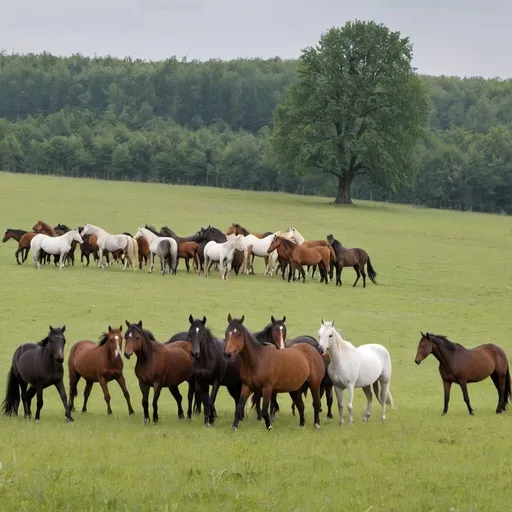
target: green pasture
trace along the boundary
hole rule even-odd
[[[114,415],[108,417],[99,384],[94,386],[87,414],[74,413],[75,422],[67,425],[56,389],[45,390],[41,423],[0,416],[0,509],[4,511],[122,511],[370,511],[444,511],[509,510],[512,411],[496,416],[497,394],[491,380],[468,386],[475,416],[469,417],[459,386],[453,386],[449,414],[442,418],[443,393],[436,360],[428,359],[418,367],[413,363],[421,330],[440,333],[466,346],[495,341],[511,354],[512,220],[504,217],[359,202],[356,207],[338,208],[321,198],[227,190],[0,174],[0,215],[2,227],[30,229],[38,219],[75,226],[91,222],[112,232],[135,231],[141,223],[166,224],[184,236],[210,224],[224,230],[235,221],[254,231],[286,229],[293,224],[308,240],[332,233],[346,246],[366,248],[378,275],[378,285],[351,287],[356,275],[351,268],[344,271],[344,287],[319,285],[318,280],[292,284],[264,276],[261,261],[254,276],[233,276],[223,283],[215,272],[209,279],[186,273],[182,262],[176,277],[121,270],[121,265],[102,270],[78,265],[62,270],[45,265],[37,272],[29,260],[20,267],[14,261],[15,242],[0,243],[0,392],[2,401],[12,353],[20,343],[43,339],[49,327],[66,325],[66,356],[75,340],[96,339],[107,327],[141,320],[162,341],[188,325],[188,315],[206,316],[212,332],[223,336],[229,313],[238,317],[245,313],[247,327],[259,331],[273,316],[287,316],[288,335],[316,334],[322,318],[334,320],[346,339],[357,345],[372,342],[387,346],[394,362],[391,389],[397,409],[388,411],[386,424],[381,424],[376,400],[369,424],[360,421],[365,403],[363,391],[357,390],[354,403],[355,424],[339,427],[336,406],[333,420],[327,420],[325,402],[320,431],[314,431],[310,396],[306,405],[306,427],[300,430],[287,396],[280,395],[281,412],[268,433],[252,411],[235,434],[231,429],[233,406],[225,388],[220,391],[217,404],[219,416],[214,428],[204,429],[198,416],[188,423],[177,419],[175,402],[168,392],[161,392],[159,425],[143,426],[140,393],[133,371],[135,360],[125,361],[125,374],[136,414],[130,418],[117,383],[110,383]],[[80,384],[77,405],[81,408],[84,384]]]

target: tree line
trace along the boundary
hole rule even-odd
[[[6,171],[187,184],[336,196],[337,176],[317,172],[299,174],[293,163],[279,158],[272,142],[276,107],[285,103],[286,91],[301,80],[300,62],[275,59],[241,59],[227,62],[214,60],[203,62],[169,59],[157,62],[107,57],[92,58],[79,55],[63,58],[47,54],[33,55],[8,55],[0,54],[0,168]],[[417,141],[413,157],[418,170],[412,177],[387,185],[362,175],[354,179],[352,197],[472,210],[512,213],[512,81],[495,79],[419,76],[428,96],[427,132]]]

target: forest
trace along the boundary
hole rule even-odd
[[[298,62],[279,59],[242,59],[231,61],[190,61],[173,58],[156,62],[108,57],[58,57],[48,54],[11,55],[4,52],[0,56],[0,170],[116,180],[132,180],[286,192],[333,197],[336,192],[336,177],[311,172],[299,177],[292,167],[277,162],[270,143],[274,110],[283,100],[285,89],[297,80]],[[417,144],[418,169],[413,178],[393,188],[381,188],[363,177],[356,178],[352,194],[354,198],[406,203],[436,207],[512,214],[512,80],[421,76],[428,90],[430,110],[426,135]]]

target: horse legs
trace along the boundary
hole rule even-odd
[[[342,425],[344,424],[343,411],[344,413],[344,398],[343,394],[345,389],[337,386],[334,386],[335,391],[337,396],[339,413],[339,424]]]
[[[153,272],[154,264],[154,254],[155,253],[151,252],[150,257],[150,268],[148,273],[152,273]]]
[[[61,250],[59,260],[59,268],[61,271],[64,266],[64,254]]]
[[[244,415],[244,408],[247,401],[251,393],[251,389],[243,383],[237,407],[235,411],[234,420],[232,426],[233,430],[236,431],[238,430],[238,426],[240,419],[242,419]]]
[[[154,383],[153,388],[154,386],[153,403],[153,421],[155,424],[158,423],[159,419],[158,414],[158,400],[161,392],[162,386],[160,383]]]
[[[15,257],[18,265],[21,265],[20,260],[19,262],[18,256],[21,251],[22,255],[22,262],[23,260],[23,249],[20,249],[18,248],[15,253]]]
[[[342,264],[338,262],[336,266],[336,286],[342,286],[342,281],[341,277],[343,268],[343,265]]]
[[[139,386],[142,393],[142,403],[144,418],[144,424],[149,424],[150,419],[149,416],[149,396],[150,386],[140,380],[139,381]]]
[[[191,381],[188,381],[188,391],[187,396],[188,400],[187,419],[188,420],[190,421],[192,417],[192,411],[193,401],[195,393],[195,383],[192,379]]]
[[[462,390],[464,400],[466,404],[470,415],[474,415],[474,412],[470,404],[470,401],[467,389],[467,385],[466,381],[460,381],[459,384]]]
[[[371,386],[369,385],[362,388],[366,396],[367,400],[367,406],[362,418],[363,419],[363,423],[367,423],[369,418],[371,414],[372,398]]]
[[[498,373],[495,369],[490,376],[498,392],[498,405],[496,411],[497,414],[501,413],[506,410],[507,399],[506,392],[506,378],[505,374],[498,375]]]
[[[333,391],[333,384],[330,378],[326,378],[324,384],[325,393],[327,405],[327,418],[332,419],[333,417],[332,412],[333,394],[332,389]]]
[[[299,427],[303,428],[305,424],[304,409],[304,402],[303,404],[301,389],[300,389],[293,392],[290,392],[289,394],[293,401],[293,403],[296,407],[298,411],[299,415]]]
[[[129,393],[127,389],[125,380],[123,375],[122,374],[116,379],[122,391],[127,403],[129,415],[133,415],[134,411],[132,407]]]
[[[213,412],[216,399],[220,385],[220,379],[215,381],[212,385],[212,390],[210,395],[208,399],[208,422],[205,422],[205,426],[209,427],[209,426],[214,424],[215,420],[215,417]],[[207,416],[205,411],[205,421]]]
[[[39,422],[40,416],[40,412],[42,408],[44,403],[43,400],[43,389],[42,384],[38,383],[37,383],[36,387],[37,405],[35,419],[36,422]]]
[[[262,407],[262,416],[265,422],[265,427],[266,425],[267,430],[271,431],[273,430],[270,419],[269,414],[269,406],[271,401],[272,395],[272,387],[268,386],[262,389],[263,404]]]
[[[367,287],[366,286],[366,274],[364,268],[364,264],[359,266],[360,270],[363,280],[363,288]]]
[[[353,285],[353,287],[355,287],[360,277],[360,273],[359,264],[355,264],[354,267],[353,267],[357,275],[356,279]]]
[[[232,385],[234,384],[227,386],[228,391],[230,395],[234,400],[235,404],[235,410],[238,403],[240,396],[241,389],[241,385],[240,384]]]
[[[81,412],[83,413],[87,412],[87,404],[94,382],[92,381],[86,381],[86,386],[84,390],[84,400],[82,410]]]
[[[28,415],[27,406],[27,391],[28,383],[24,381],[20,378],[18,381],[20,390],[21,392],[21,400],[23,405],[24,413],[24,418],[26,419],[30,419]]]
[[[209,383],[202,382],[198,384],[201,398],[201,402],[203,406],[204,412],[204,426],[209,426],[209,408],[208,404],[209,396]]]
[[[210,259],[209,257],[205,257],[204,260],[204,271],[205,277],[207,277],[209,276],[210,268]]]
[[[69,371],[69,407],[71,412],[75,411],[74,403],[74,399],[77,394],[77,384],[81,377],[74,369]]]
[[[189,258],[187,255],[185,258],[185,264],[187,272],[188,273],[190,273],[190,265]]]
[[[34,386],[30,386],[27,391],[26,396],[27,414],[27,418],[30,419],[32,415],[31,414],[31,404],[32,400],[36,393],[36,387]]]
[[[101,387],[103,391],[104,397],[104,399],[107,405],[107,411],[108,415],[112,415],[112,412],[110,404],[111,397],[109,393],[108,388],[107,380],[102,376],[98,379]]]
[[[59,381],[59,382],[55,384],[55,388],[56,387],[59,394],[65,410],[66,422],[72,422],[74,421],[71,415],[65,389],[64,384],[62,380]]]
[[[174,398],[177,404],[178,410],[178,417],[180,420],[184,418],[184,412],[182,406],[182,396],[179,390],[178,386],[169,386],[169,390]]]

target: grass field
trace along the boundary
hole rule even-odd
[[[188,326],[188,315],[207,316],[210,328],[218,335],[225,333],[227,314],[245,315],[248,328],[258,331],[272,315],[286,315],[289,335],[316,334],[322,317],[335,320],[345,337],[357,345],[374,341],[388,347],[394,364],[391,388],[397,410],[389,410],[386,424],[380,422],[377,406],[367,426],[360,422],[365,400],[361,389],[354,396],[354,425],[339,427],[337,418],[328,421],[323,411],[320,431],[313,430],[310,397],[306,405],[306,428],[299,430],[298,419],[291,416],[288,396],[280,396],[281,412],[268,433],[252,412],[236,434],[231,429],[233,407],[225,389],[221,388],[217,404],[219,415],[216,425],[207,431],[196,416],[190,424],[177,419],[175,402],[166,391],[160,397],[160,424],[143,426],[139,390],[133,371],[135,360],[125,361],[125,373],[136,414],[130,418],[117,383],[110,384],[114,414],[108,418],[100,387],[94,386],[87,415],[76,411],[74,424],[66,424],[56,389],[47,389],[40,424],[17,418],[0,417],[0,508],[4,511],[102,510],[157,511],[205,510],[242,511],[465,511],[509,509],[512,412],[496,416],[497,395],[490,379],[468,387],[476,416],[469,417],[458,386],[453,386],[449,414],[442,418],[442,385],[435,360],[429,357],[419,368],[413,363],[421,330],[440,333],[467,346],[494,341],[512,355],[511,323],[512,243],[510,218],[359,202],[356,208],[335,208],[324,199],[260,193],[0,174],[0,216],[4,227],[30,229],[38,219],[74,226],[92,222],[112,232],[135,231],[140,223],[167,224],[180,234],[190,234],[209,223],[223,230],[236,221],[253,230],[279,230],[294,224],[306,238],[322,238],[331,232],[347,246],[365,247],[378,274],[378,285],[352,288],[355,272],[345,269],[343,289],[312,282],[290,284],[263,276],[260,262],[255,276],[232,276],[228,281],[187,275],[182,264],[176,276],[121,271],[117,266],[102,272],[94,266],[58,269],[47,266],[36,271],[29,261],[18,267],[14,259],[15,242],[0,243],[0,392],[2,400],[12,353],[20,343],[42,339],[50,325],[66,325],[66,354],[77,339],[96,339],[108,326],[141,319],[160,341]],[[81,384],[77,404],[81,408],[83,388]]]

